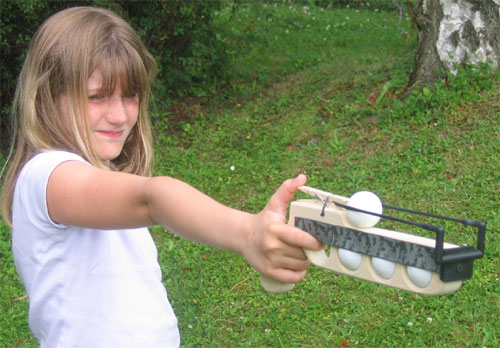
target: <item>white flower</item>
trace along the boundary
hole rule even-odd
[[[407,325],[410,327],[412,327],[414,325],[413,322],[410,321],[410,323],[409,321]]]
[[[265,330],[266,333],[270,333],[271,331],[271,329],[267,328]]]
[[[188,324],[188,328],[191,329],[194,327],[190,324]]]
[[[235,166],[233,164],[230,168],[231,171],[234,171],[235,170]]]
[[[427,321],[428,323],[432,323],[433,322],[433,318],[429,317],[428,316]]]

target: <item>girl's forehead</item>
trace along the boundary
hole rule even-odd
[[[131,62],[124,59],[116,59],[113,61],[105,60],[94,69],[88,78],[87,89],[92,90],[100,90],[106,93],[112,93],[118,87],[128,92],[139,93],[147,88],[147,81],[145,78],[146,73],[141,71],[134,66]]]
[[[93,73],[90,76],[88,80],[88,88],[91,89],[98,89],[102,87],[102,74],[99,68],[97,69],[95,69]]]
[[[87,89],[93,91],[98,90],[105,93],[112,93],[117,88],[126,88],[132,84],[129,81],[130,76],[124,75],[126,76],[120,75],[114,71],[107,72],[111,74],[107,75],[100,68],[96,68],[90,76],[88,80]]]

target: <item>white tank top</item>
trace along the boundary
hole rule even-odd
[[[41,348],[71,348],[75,347],[96,348],[136,348],[178,347],[180,343],[177,321],[167,297],[167,293],[161,281],[161,272],[157,259],[157,249],[147,228],[124,230],[94,230],[54,223],[49,217],[46,200],[46,190],[49,176],[58,165],[66,161],[79,161],[87,163],[79,156],[65,151],[51,151],[38,154],[24,166],[16,183],[13,202],[13,222],[12,247],[17,270],[25,286],[30,301],[29,322],[31,330],[40,343]]]

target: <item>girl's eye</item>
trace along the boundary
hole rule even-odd
[[[102,95],[98,95],[98,94],[96,95],[91,95],[88,97],[90,101],[99,101],[104,99],[104,96]]]
[[[130,93],[131,94],[126,94],[122,96],[123,98],[130,99],[134,99],[138,97],[138,94]]]

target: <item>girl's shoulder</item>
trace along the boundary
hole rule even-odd
[[[72,152],[55,150],[53,151],[44,151],[35,155],[25,163],[20,172],[17,182],[16,187],[21,184],[27,184],[30,186],[38,183],[44,187],[55,168],[64,162],[71,161],[76,161],[89,164],[82,157]]]
[[[12,203],[13,209],[13,221],[15,227],[17,221],[38,221],[40,225],[46,225],[47,221],[52,223],[48,214],[48,210],[46,198],[49,180],[55,169],[61,164],[68,161],[73,161],[87,163],[82,157],[74,153],[66,151],[44,151],[36,154],[25,163],[16,181]]]
[[[89,163],[80,156],[74,153],[68,151],[58,150],[50,150],[46,151],[43,151],[34,155],[31,159],[28,160],[21,171],[21,175],[26,172],[37,171],[41,170],[50,172],[56,167],[60,164],[67,161],[77,161],[87,163]]]
[[[48,150],[37,153],[27,162],[36,162],[41,161],[45,162],[60,161],[76,160],[86,162],[81,156],[72,152],[63,150]]]

